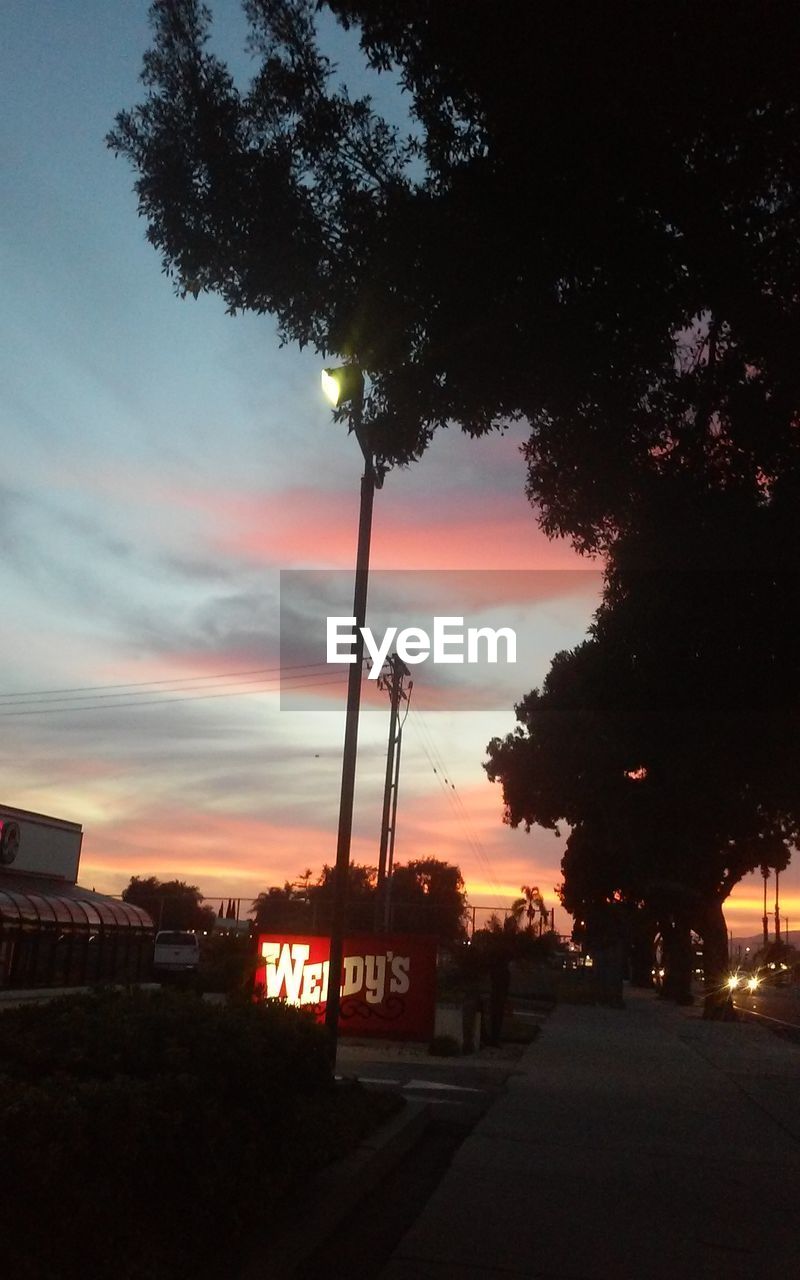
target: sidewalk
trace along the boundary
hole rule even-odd
[[[546,1023],[541,1037],[525,1052],[507,1089],[467,1138],[419,1219],[400,1243],[379,1280],[430,1280],[502,1276],[572,1280],[780,1280],[800,1274],[800,1048],[751,1023],[703,1023],[697,1010],[680,1010],[657,1001],[651,992],[628,992],[626,1010],[560,1005]]]

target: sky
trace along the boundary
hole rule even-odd
[[[270,318],[226,315],[218,298],[177,299],[137,215],[133,171],[103,143],[118,111],[140,101],[139,69],[149,43],[146,0],[6,0],[0,12],[0,101],[3,123],[0,219],[0,429],[4,463],[0,486],[0,690],[2,802],[82,823],[82,884],[118,894],[133,874],[190,881],[208,898],[245,898],[335,860],[346,678],[298,642],[281,652],[281,600],[300,583],[347,594],[356,548],[361,453],[320,395],[320,359],[280,345]],[[390,473],[375,500],[371,564],[376,628],[387,626],[396,584],[431,612],[463,613],[470,625],[511,625],[518,634],[518,663],[456,672],[419,665],[404,734],[395,859],[434,856],[459,863],[472,905],[507,905],[524,884],[538,884],[562,932],[572,924],[554,897],[564,843],[551,833],[514,831],[503,824],[501,795],[482,770],[487,741],[514,728],[513,703],[542,681],[553,653],[581,641],[600,593],[600,567],[541,535],[525,493],[524,425],[482,441],[443,431],[419,464]],[[377,860],[388,723],[388,698],[370,689],[361,717],[352,858],[372,866]],[[246,76],[238,0],[217,0],[215,48]],[[753,878],[738,888],[726,914],[735,934],[759,929],[762,885]],[[345,36],[330,29],[331,51],[354,90],[375,89],[359,72]],[[800,922],[800,882],[792,869],[783,877],[782,910]]]

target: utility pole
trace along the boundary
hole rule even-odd
[[[769,935],[767,905],[767,882],[769,875],[769,869],[766,864],[762,864],[761,868],[761,872],[764,882],[763,909],[762,923],[763,933],[763,946],[765,951],[769,944]]]
[[[779,945],[781,941],[780,908],[779,905],[779,871],[776,866],[775,871],[776,887],[775,891],[776,895],[775,900],[775,935],[776,941]]]
[[[325,1018],[329,1062],[335,1067],[337,1049],[344,934],[349,873],[364,644],[362,630],[365,625],[374,491],[382,486],[383,474],[376,466],[371,446],[363,427],[363,376],[357,366],[346,366],[342,369],[323,371],[323,385],[335,405],[351,399],[353,406],[350,423],[363,454],[365,466],[361,481],[358,536],[353,611],[356,638],[354,660],[349,669],[336,859],[330,937],[329,974]],[[335,398],[330,396],[330,383],[336,390]]]
[[[392,876],[394,864],[394,854],[400,766],[404,718],[398,727],[395,764],[390,833],[387,864],[387,876],[385,890],[384,930],[390,932],[392,912]],[[408,691],[408,704],[410,704],[410,699],[413,688],[413,682],[409,682]]]
[[[411,674],[397,654],[393,653],[387,660],[388,675],[381,674],[378,681],[379,688],[388,689],[390,696],[390,716],[377,878],[375,927],[379,931],[386,928],[387,864],[390,827],[393,833],[397,794],[396,759],[399,765],[400,735],[398,725],[400,702],[406,698],[402,682]],[[394,807],[392,802],[394,792]]]

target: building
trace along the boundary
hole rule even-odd
[[[139,981],[149,976],[152,962],[154,926],[148,914],[137,907],[85,889],[77,885],[82,837],[81,825],[0,804],[0,993],[30,989],[80,987],[99,982],[121,983]]]

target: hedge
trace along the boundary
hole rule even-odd
[[[260,1232],[279,1218],[284,1204],[320,1167],[357,1141],[395,1102],[359,1089],[337,1089],[327,1063],[323,1034],[305,1013],[277,1004],[213,1006],[185,993],[104,992],[6,1011],[0,1015],[0,1136],[4,1189],[0,1211],[3,1271],[17,1280],[65,1280],[78,1275],[125,1280],[175,1280],[175,1276],[234,1277],[240,1253],[257,1223]]]

